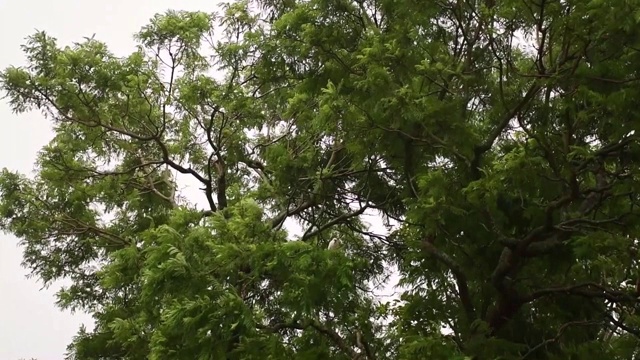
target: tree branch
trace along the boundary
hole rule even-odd
[[[333,330],[328,328],[315,319],[311,319],[300,322],[294,322],[280,323],[269,326],[257,325],[258,328],[261,329],[276,333],[281,330],[286,329],[307,330],[305,329],[311,328],[330,339],[339,349],[353,359],[357,359],[361,357],[361,354],[352,349],[340,335]]]
[[[552,343],[559,341],[565,331],[571,326],[592,326],[599,325],[602,323],[599,321],[574,321],[563,324],[559,329],[557,335],[553,338],[547,339],[543,341],[535,346],[531,348],[523,355],[521,359],[525,359],[529,356],[533,354],[540,349]]]
[[[432,239],[426,238],[421,243],[422,246],[427,252],[431,254],[438,260],[447,266],[452,272],[454,276],[458,290],[460,301],[465,311],[468,321],[472,321],[476,318],[476,314],[468,287],[466,274],[464,272],[462,268],[456,261],[446,254],[438,250],[433,244]]]
[[[485,141],[474,148],[474,155],[471,161],[471,169],[474,173],[478,172],[482,155],[491,149],[496,140],[508,125],[513,118],[523,110],[523,109],[539,91],[540,87],[535,81],[530,87],[524,96],[514,108],[506,114],[496,127],[489,134],[489,135]]]
[[[526,303],[531,302],[543,297],[551,295],[560,294],[576,295],[591,298],[602,298],[617,303],[627,302],[634,303],[640,302],[635,296],[627,292],[611,290],[599,284],[592,282],[584,283],[570,286],[560,287],[551,287],[535,291],[525,296],[521,297],[522,301]]]

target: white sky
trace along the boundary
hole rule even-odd
[[[23,65],[24,57],[20,48],[25,38],[38,30],[43,30],[58,39],[60,45],[71,44],[95,33],[97,39],[105,42],[116,55],[126,55],[134,50],[133,36],[154,14],[168,10],[198,10],[210,12],[215,10],[217,0],[186,0],[180,1],[158,0],[123,0],[101,1],[59,0],[55,1],[35,0],[0,0],[0,70],[10,65]],[[54,295],[60,284],[41,290],[42,284],[33,278],[26,279],[27,271],[21,267],[22,251],[17,245],[18,240],[14,236],[0,234],[0,360],[14,360],[35,358],[39,360],[60,360],[82,322],[91,328],[92,320],[88,315],[63,312],[56,308]],[[52,133],[49,124],[37,113],[14,115],[5,101],[0,99],[0,166],[26,173],[32,171],[37,151],[51,139]],[[373,226],[379,231],[384,231],[379,221],[372,219],[379,226]]]
[[[24,57],[20,47],[26,37],[34,33],[36,29],[46,31],[64,45],[83,40],[83,36],[91,36],[95,33],[98,40],[105,41],[114,53],[125,55],[134,50],[133,33],[137,32],[155,14],[168,9],[214,11],[217,0],[186,0],[180,1],[158,0],[122,0],[100,1],[62,0],[0,0],[0,68],[23,64]],[[26,277],[27,271],[20,266],[22,254],[15,237],[0,234],[0,360],[13,360],[35,358],[39,360],[62,360],[66,347],[82,322],[92,324],[88,315],[74,315],[56,309],[54,295],[59,285],[40,291],[42,285]],[[52,136],[48,123],[37,113],[15,116],[3,99],[0,103],[0,168],[5,167],[23,172],[31,172],[36,153]]]

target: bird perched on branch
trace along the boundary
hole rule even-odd
[[[329,242],[328,249],[330,250],[334,250],[340,248],[342,243],[341,243],[340,239],[336,238],[334,238]]]

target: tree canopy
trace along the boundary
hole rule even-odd
[[[25,266],[46,283],[65,278],[72,283],[57,294],[59,307],[92,313],[96,328],[81,329],[68,350],[71,359],[629,359],[638,358],[640,275],[638,260],[640,147],[637,132],[640,128],[640,0],[419,1],[415,0],[245,0],[222,5],[218,13],[170,11],[156,16],[136,34],[137,50],[120,58],[94,37],[66,47],[44,32],[34,33],[23,46],[28,65],[3,70],[0,82],[15,112],[39,111],[53,123],[55,136],[39,153],[34,176],[3,170],[0,177],[0,228],[22,239]],[[399,299],[385,302],[371,290],[395,270],[401,286]],[[176,178],[198,182],[204,209],[176,190]],[[373,231],[363,216],[376,213],[389,232]],[[304,231],[298,237],[283,227],[285,221],[296,221]],[[326,249],[333,237],[341,240],[341,249]]]

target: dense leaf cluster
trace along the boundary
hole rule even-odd
[[[95,38],[64,47],[42,31],[29,38],[23,49],[29,65],[2,71],[0,81],[15,112],[39,110],[54,124],[55,136],[39,153],[35,177],[4,170],[0,176],[0,228],[19,237],[25,249],[24,264],[47,283],[65,277],[73,283],[58,294],[60,307],[91,312],[97,325],[90,331],[83,328],[68,349],[71,359],[628,359],[638,357],[640,274],[637,251],[640,151],[637,132],[640,128],[640,0],[569,1],[247,0],[223,5],[219,14],[170,11],[155,17],[137,35],[138,49],[127,57],[117,57]],[[402,290],[398,301],[384,302],[370,289],[388,276],[396,268]],[[199,184],[202,209],[177,191],[176,181],[187,178]],[[367,226],[365,214],[377,213],[389,232]],[[303,234],[294,238],[282,225],[292,219],[303,227]],[[343,250],[326,250],[329,240],[340,237]]]

